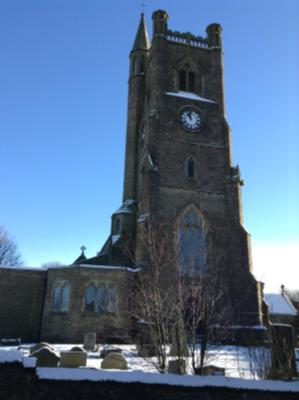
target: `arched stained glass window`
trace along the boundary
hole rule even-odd
[[[65,283],[62,288],[61,301],[61,311],[63,312],[67,312],[69,309],[70,291],[70,287],[68,283]]]
[[[105,312],[106,310],[106,294],[105,285],[101,283],[97,289],[96,308],[96,312],[100,313],[100,314]]]
[[[61,287],[60,285],[56,285],[53,292],[53,298],[52,309],[54,312],[58,312],[60,311],[61,301]]]
[[[69,309],[70,289],[70,286],[68,282],[59,282],[55,284],[55,286],[53,292],[52,311],[57,312],[67,312]]]
[[[86,302],[85,307],[86,311],[94,311],[95,309],[95,303],[96,289],[94,285],[95,284],[92,284],[88,286],[86,292]]]
[[[179,221],[178,227],[179,231],[179,260],[181,271],[188,274],[193,275],[200,272],[205,266],[205,229],[204,220],[199,211],[193,206],[191,206],[184,212]]]
[[[99,314],[112,313],[116,313],[117,309],[117,287],[115,283],[92,283],[87,287],[86,294],[85,307],[85,311],[98,313]]]
[[[117,289],[115,284],[113,283],[112,283],[108,285],[108,298],[107,311],[110,313],[115,313],[116,311],[117,293]]]

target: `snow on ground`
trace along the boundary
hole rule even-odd
[[[265,381],[258,380],[265,368],[269,367],[270,357],[269,350],[263,347],[250,348],[233,346],[209,346],[205,363],[219,367],[225,368],[226,377],[216,376],[191,376],[191,369],[190,364],[187,370],[187,375],[181,376],[170,374],[159,374],[156,367],[154,358],[145,359],[137,356],[136,345],[109,345],[108,348],[121,348],[122,352],[128,363],[128,371],[110,370],[101,370],[101,364],[100,351],[107,346],[102,346],[95,352],[88,352],[87,366],[82,368],[37,368],[37,374],[40,379],[85,380],[99,381],[112,380],[124,382],[135,382],[173,384],[187,386],[216,386],[268,390],[299,391],[299,381],[291,382]],[[34,367],[36,358],[29,356],[29,351],[32,344],[18,346],[0,347],[0,363],[11,362],[23,362],[24,367]],[[57,344],[51,346],[58,355],[60,351],[69,351],[75,344]]]

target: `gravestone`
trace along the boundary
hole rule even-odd
[[[294,347],[295,349],[295,333],[294,329],[291,325],[283,324],[271,324],[269,327],[271,343],[272,363],[271,368],[269,374],[269,379],[289,379],[296,376],[296,363]]]
[[[52,350],[52,348],[48,343],[44,342],[40,342],[36,344],[31,347],[30,348],[30,355],[39,350],[42,348],[47,348],[51,350]]]
[[[61,356],[60,365],[58,365],[62,368],[77,368],[81,367],[86,366],[87,358],[87,353],[81,350],[82,351],[78,351],[60,352],[60,358]]]
[[[186,371],[186,363],[185,359],[179,359],[181,360],[175,359],[177,360],[170,360],[168,363],[168,373],[179,374],[184,374]]]
[[[86,351],[95,351],[96,349],[96,333],[91,332],[84,334],[83,347]]]
[[[71,348],[70,351],[73,352],[80,352],[80,351],[85,353],[85,351],[82,347],[78,346],[75,346]]]
[[[105,358],[108,354],[113,353],[122,353],[122,349],[120,348],[111,348],[107,347],[102,349],[100,354],[100,358]]]
[[[11,339],[2,338],[0,342],[0,346],[19,346],[21,343],[21,338],[9,338]]]
[[[122,354],[118,353],[109,353],[103,360],[101,366],[102,369],[114,369],[127,370],[128,368],[127,362],[125,358]]]
[[[225,368],[221,368],[214,365],[207,365],[202,368],[195,368],[195,375],[218,375],[225,376]]]
[[[55,352],[50,349],[46,347],[42,347],[31,354],[31,357],[35,357],[37,359],[36,363],[36,367],[57,367],[60,360],[60,358]]]

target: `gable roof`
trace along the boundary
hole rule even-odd
[[[270,314],[287,315],[292,316],[296,316],[297,312],[295,308],[289,300],[284,295],[280,294],[272,293],[267,293],[269,294],[264,294],[264,299],[267,304],[269,307]]]

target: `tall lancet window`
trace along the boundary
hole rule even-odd
[[[194,162],[192,158],[193,157],[190,157],[187,162],[187,175],[189,178],[193,178],[194,176]]]
[[[204,268],[206,263],[205,234],[205,225],[204,220],[200,212],[193,206],[189,206],[179,219],[178,228],[179,250],[179,260],[181,272],[192,275],[198,274]]]

